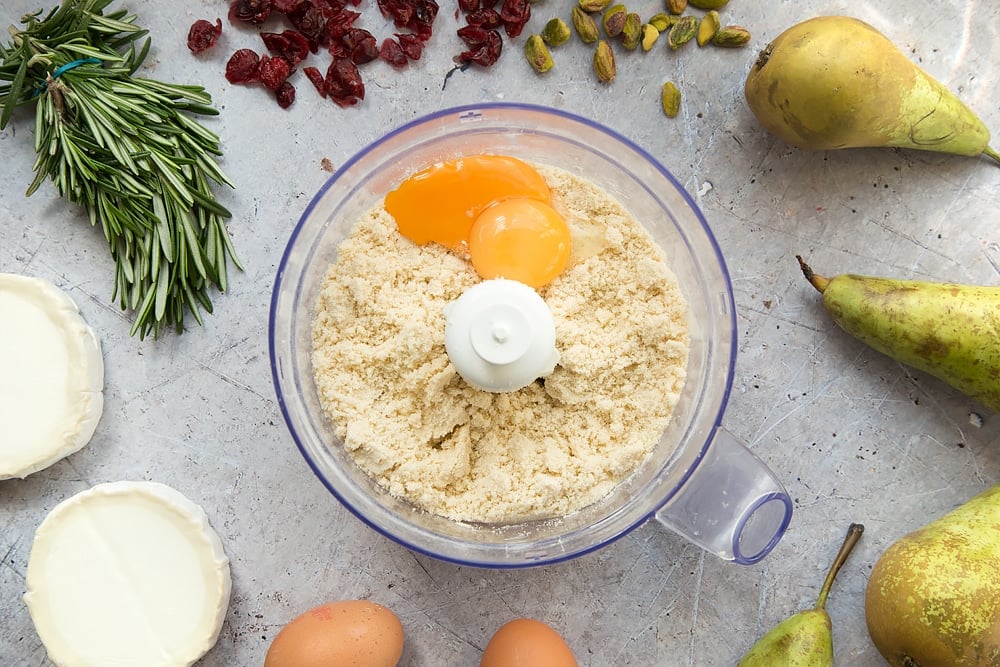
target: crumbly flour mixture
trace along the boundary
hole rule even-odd
[[[434,244],[419,246],[398,234],[393,218],[378,205],[354,226],[324,280],[313,325],[313,359],[315,379],[327,417],[359,466],[393,494],[437,514],[467,522],[502,522],[564,515],[599,500],[640,465],[664,430],[684,382],[688,350],[686,303],[654,240],[622,205],[591,183],[562,170],[536,165],[552,187],[554,204],[570,223],[574,251],[567,271],[539,291],[554,315],[560,361],[551,376],[515,392],[495,394],[471,388],[457,373],[445,353],[443,308],[480,279],[469,262]]]

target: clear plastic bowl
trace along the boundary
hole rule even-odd
[[[704,508],[726,494],[731,481],[747,464],[738,452],[735,469],[717,470],[697,494],[678,494],[700,466],[719,432],[720,421],[731,388],[735,350],[735,320],[732,291],[725,263],[706,221],[684,189],[652,156],[626,139],[592,121],[557,110],[520,104],[489,104],[443,110],[404,125],[363,149],[338,170],[311,201],[293,232],[282,259],[273,292],[269,328],[273,377],[280,406],[294,441],[316,475],[339,501],[374,529],[414,551],[448,561],[482,567],[519,567],[567,560],[606,545],[652,517],[725,558],[752,564],[769,552],[789,524],[791,503],[779,485],[749,480],[755,495],[744,513],[721,519],[734,525],[712,543],[701,534],[703,525],[720,521]],[[505,154],[558,167],[582,175],[608,191],[645,225],[662,248],[689,304],[691,342],[687,383],[666,432],[645,463],[603,500],[562,518],[503,524],[463,523],[432,514],[388,494],[354,463],[334,434],[319,403],[311,366],[311,326],[320,282],[336,255],[336,248],[360,216],[416,169],[436,161],[479,153]],[[671,502],[682,509],[680,522],[663,515]],[[757,525],[752,536],[745,528]]]

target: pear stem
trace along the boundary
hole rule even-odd
[[[834,560],[819,593],[815,609],[823,611],[834,580],[842,567],[846,562],[851,552],[863,533],[865,527],[861,524],[853,523],[848,528],[847,533],[839,551]]]
[[[1000,164],[1000,154],[988,146],[986,146],[983,151],[983,155],[985,155],[991,158]]]
[[[830,281],[829,279],[817,274],[815,274],[809,265],[805,263],[801,256],[797,255],[795,256],[803,273],[806,278],[820,293],[824,292]]]

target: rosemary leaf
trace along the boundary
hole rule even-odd
[[[12,80],[9,90],[17,96],[23,87],[25,78],[27,73],[27,60],[22,53],[21,56],[19,66]],[[0,120],[0,128],[6,126],[14,110],[14,105],[9,105],[4,107]],[[23,52],[26,47],[22,47]]]
[[[152,318],[152,314],[155,298],[155,291],[151,290],[146,290],[141,306],[139,306],[135,320],[129,334],[133,336],[137,333],[141,333],[142,323]],[[129,305],[134,308],[134,303]]]
[[[73,53],[82,58],[95,58],[101,60],[109,60],[108,53],[77,42],[70,41],[62,44],[60,48],[66,51]]]
[[[156,287],[155,292],[156,296],[154,302],[154,316],[156,320],[162,320],[166,312],[170,275],[168,270],[159,270],[160,266],[158,261],[153,268],[153,273],[155,280]],[[157,259],[160,256],[154,252],[152,256]]]
[[[157,231],[157,237],[160,247],[160,251],[159,255],[167,262],[172,262],[175,257],[172,235],[169,225],[163,220],[158,220]]]
[[[197,203],[204,209],[209,212],[221,217],[230,217],[230,212],[224,207],[212,198],[210,194],[199,190],[192,190],[191,193]]]
[[[177,211],[178,215],[178,221],[187,240],[190,256],[193,261],[195,268],[200,276],[207,276],[208,272],[204,263],[201,251],[201,245],[198,240],[198,236],[191,223],[190,214],[186,211]]]
[[[129,54],[132,65],[128,73],[130,75],[134,74],[147,57],[151,44],[151,39],[146,39],[142,48],[137,56],[134,51],[130,49]],[[114,45],[115,50],[118,50],[120,47]]]
[[[156,172],[161,179],[161,187],[167,196],[180,201],[189,206],[194,205],[194,199],[187,187],[178,174],[178,164],[154,150],[149,155],[156,167]]]
[[[109,16],[92,15],[90,25],[91,29],[101,32],[105,32],[110,34],[136,32],[142,31],[142,29],[136,26],[131,22],[116,20]]]

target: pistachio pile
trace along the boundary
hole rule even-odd
[[[579,0],[569,16],[573,29],[561,17],[549,19],[540,33],[529,36],[525,44],[525,55],[530,65],[539,73],[549,72],[555,64],[549,47],[558,47],[571,39],[573,30],[584,44],[594,44],[592,63],[596,78],[603,84],[610,84],[616,78],[615,48],[631,51],[651,52],[661,35],[665,36],[666,47],[675,52],[692,40],[700,47],[710,45],[727,48],[742,47],[750,41],[751,35],[746,28],[736,25],[723,25],[719,12],[730,0],[665,0],[666,12],[658,13],[643,21],[639,13],[630,11],[624,4],[612,4],[612,0]],[[675,83],[668,81],[661,86],[661,102],[664,113],[670,118],[678,115],[681,104],[681,91]],[[686,14],[689,6],[705,11],[701,16]]]

